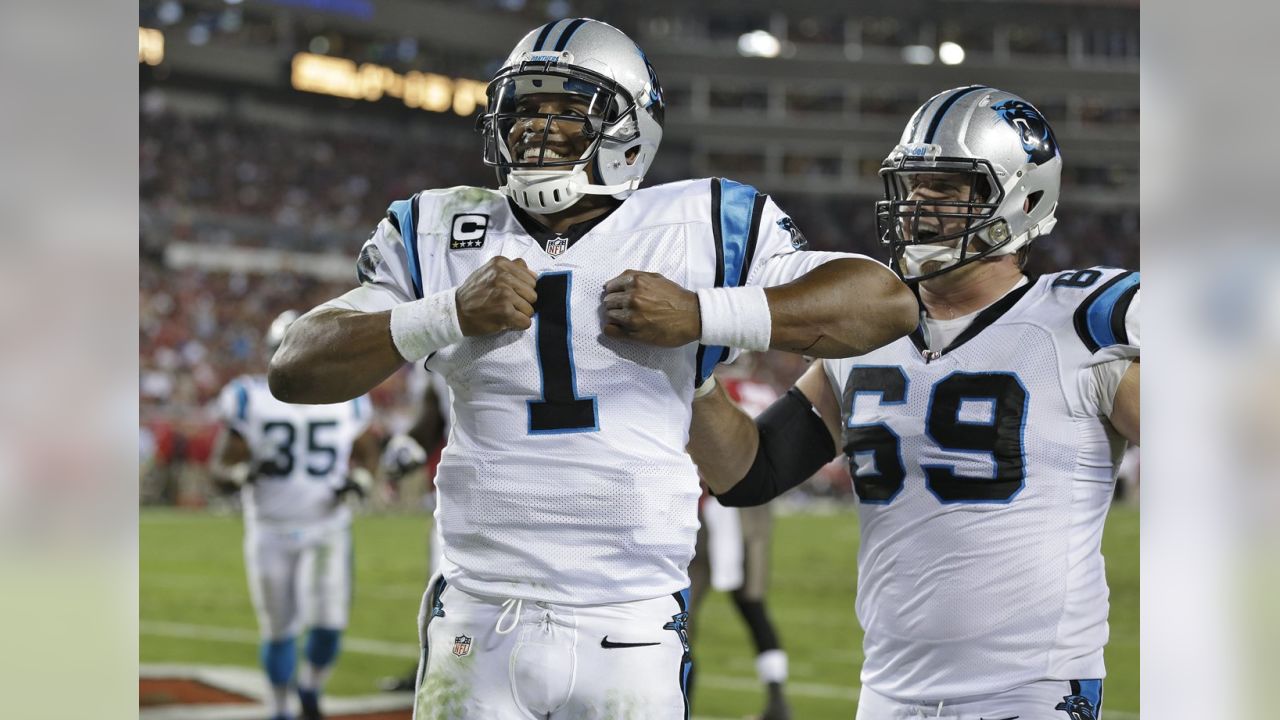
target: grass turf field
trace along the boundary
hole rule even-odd
[[[257,661],[256,627],[244,578],[240,518],[163,510],[143,510],[140,525],[140,661],[253,666]],[[855,713],[862,638],[853,612],[857,519],[850,509],[833,515],[783,515],[776,520],[770,608],[790,658],[792,715],[801,720],[852,719]],[[343,696],[374,693],[379,677],[407,673],[416,659],[416,612],[426,578],[425,544],[430,520],[422,515],[361,516],[355,524],[356,586],[351,622],[329,691]],[[1107,650],[1106,709],[1114,720],[1137,718],[1139,681],[1138,510],[1117,505],[1111,512],[1103,542],[1111,593],[1111,640]],[[760,710],[763,697],[755,678],[754,659],[746,632],[725,595],[714,593],[700,609],[695,649],[698,672],[694,711],[700,718],[740,718]]]

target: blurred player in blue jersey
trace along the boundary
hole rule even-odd
[[[916,111],[882,169],[886,198],[877,205],[878,226],[895,270],[918,291],[921,325],[912,335],[868,353],[815,362],[788,393],[754,422],[719,391],[697,400],[690,450],[722,504],[759,505],[804,480],[842,450],[848,458],[861,513],[857,613],[865,633],[859,720],[923,716],[969,720],[1096,720],[1100,717],[1109,601],[1100,541],[1123,450],[1139,440],[1139,274],[1102,266],[1027,278],[1022,269],[1031,242],[1053,230],[1062,160],[1048,121],[1024,99],[989,87],[973,86],[942,92]]]
[[[241,376],[225,386],[218,400],[224,425],[216,442],[211,467],[215,482],[240,490],[245,519],[244,552],[250,592],[262,637],[261,658],[270,686],[271,720],[291,720],[288,697],[295,683],[303,720],[321,719],[320,696],[339,653],[341,635],[347,623],[352,592],[351,512],[345,497],[363,496],[371,486],[378,457],[378,442],[368,430],[373,408],[366,396],[328,405],[293,405],[278,401],[268,390],[265,375]],[[272,322],[266,341],[273,351],[298,313],[287,312]],[[297,638],[304,628],[308,629],[302,667],[297,673]]]
[[[488,720],[606,717],[687,718],[687,567],[693,552],[700,482],[686,448],[694,389],[738,349],[781,349],[831,358],[870,351],[907,333],[917,323],[911,292],[882,264],[864,257],[808,251],[796,226],[767,195],[731,180],[705,179],[641,188],[662,136],[665,106],[657,75],[641,50],[623,33],[605,23],[579,18],[554,21],[532,31],[517,44],[488,88],[488,107],[480,120],[485,162],[496,169],[499,190],[468,187],[428,190],[394,203],[358,256],[360,287],[302,317],[273,359],[269,380],[276,395],[291,402],[341,402],[365,392],[407,362],[422,362],[446,379],[454,399],[448,442],[438,466],[436,518],[444,536],[445,568],[424,597],[420,628],[423,650],[416,709],[418,719],[464,717]]]

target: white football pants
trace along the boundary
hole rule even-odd
[[[856,720],[918,720],[922,718],[948,720],[1102,720],[1102,680],[1095,679],[1073,681],[1057,680],[1038,681],[1006,692],[955,701],[943,701],[939,703],[909,703],[891,699],[864,686],[861,690]]]
[[[304,627],[319,627],[342,630],[347,626],[352,590],[352,549],[349,525],[332,523],[307,526],[274,526],[264,523],[247,523],[244,548],[249,590],[263,639],[276,640],[299,635]]]
[[[635,602],[583,607],[471,595],[436,577],[424,597],[418,622],[422,649],[413,720],[687,720],[690,713],[685,688],[691,663],[685,627],[688,619],[686,592]]]

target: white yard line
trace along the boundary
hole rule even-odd
[[[261,697],[260,679],[256,670],[241,673],[238,669],[179,665],[144,665],[140,674],[144,677],[193,677],[211,680],[215,684],[254,697]],[[253,630],[173,622],[143,620],[139,627],[141,635],[188,638],[257,646],[261,639]],[[367,655],[405,659],[413,659],[419,657],[419,648],[414,644],[344,636],[342,644],[344,651]],[[787,694],[807,697],[856,701],[860,686],[853,680],[849,684],[837,685],[797,681],[788,681]],[[760,689],[759,681],[755,677],[721,675],[698,672],[697,683],[721,690],[754,691]],[[237,720],[257,715],[219,714],[217,708],[197,708],[188,706],[183,709],[186,713],[197,710],[196,714],[170,715],[165,708],[144,711],[143,716],[149,720],[167,720],[171,717],[189,718],[193,720]],[[1139,713],[1109,709],[1104,709],[1104,717],[1110,720],[1139,720]],[[732,720],[736,719],[699,716],[694,720]],[[248,682],[249,672],[257,684],[258,690],[252,690]],[[349,698],[363,706],[372,698]],[[333,703],[341,702],[341,698],[334,698]]]
[[[251,630],[160,621],[142,621],[139,626],[140,634],[156,636],[198,639],[239,644],[258,645],[261,640],[257,632]],[[415,643],[401,643],[363,638],[343,636],[342,647],[345,652],[393,658],[416,659],[421,652]]]

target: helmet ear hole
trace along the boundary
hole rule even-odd
[[[1030,193],[1027,198],[1025,211],[1029,213],[1034,210],[1042,199],[1044,194],[1043,190]]]

